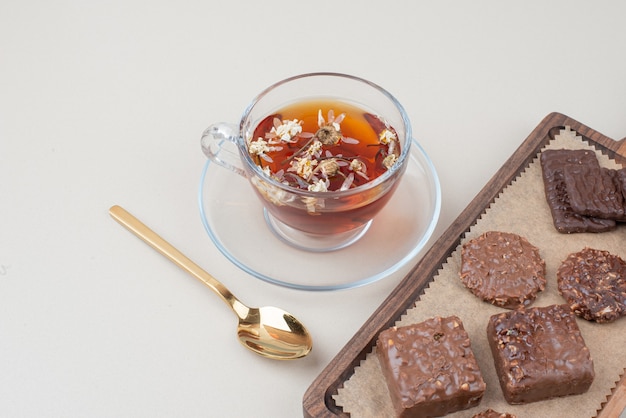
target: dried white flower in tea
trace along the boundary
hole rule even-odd
[[[396,131],[380,117],[348,104],[336,102],[304,102],[289,106],[269,116],[255,128],[253,138],[248,144],[248,150],[251,156],[266,174],[292,187],[319,192],[346,190],[357,187],[375,179],[394,166],[400,153],[400,146]],[[314,203],[309,207],[313,209],[319,204]]]

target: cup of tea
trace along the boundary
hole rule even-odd
[[[201,142],[202,150],[211,161],[246,178],[251,186],[250,193],[256,195],[263,205],[265,222],[275,235],[285,242],[299,249],[318,252],[337,250],[355,242],[365,234],[377,214],[390,200],[407,166],[412,140],[411,126],[405,110],[392,95],[380,86],[358,77],[335,73],[311,73],[292,77],[279,82],[262,91],[245,110],[238,124],[218,123],[212,125],[203,132]]]

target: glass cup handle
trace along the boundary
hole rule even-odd
[[[203,132],[201,140],[201,146],[204,153],[211,161],[236,173],[247,178],[246,172],[243,167],[237,148],[236,143],[238,132],[238,128],[236,125],[222,122],[211,125]]]

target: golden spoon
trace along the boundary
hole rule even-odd
[[[278,360],[294,359],[304,357],[312,350],[312,340],[306,328],[292,315],[275,307],[249,308],[241,302],[222,284],[123,208],[117,205],[110,208],[109,213],[115,220],[184,270],[201,281],[219,295],[223,301],[227,303],[239,318],[239,322],[237,331],[239,340],[245,347],[263,356]]]

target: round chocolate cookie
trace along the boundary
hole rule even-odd
[[[626,314],[626,262],[618,256],[603,250],[592,249],[587,247],[579,252],[570,254],[562,263],[557,272],[557,280],[559,292],[565,299],[576,315],[587,320],[602,323],[611,322]]]
[[[513,309],[530,304],[536,297],[538,292],[545,288],[545,262],[541,257],[537,248],[531,244],[524,238],[516,234],[497,231],[490,231],[465,243],[462,248],[460,278],[464,285],[475,295],[485,301],[504,308]]]

